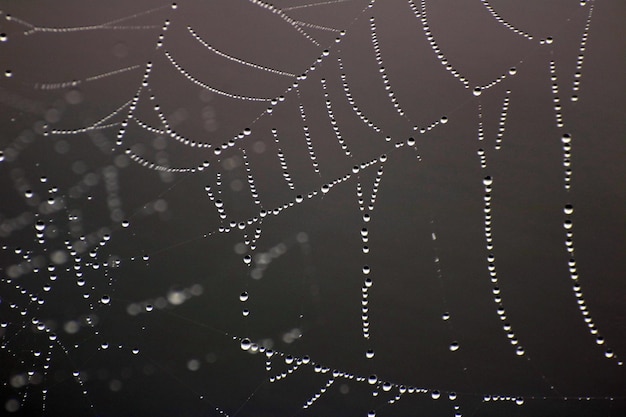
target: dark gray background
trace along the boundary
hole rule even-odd
[[[13,75],[0,80],[1,131],[0,194],[1,271],[0,292],[0,362],[2,411],[13,415],[214,416],[217,408],[232,416],[363,416],[375,408],[377,416],[454,415],[454,404],[466,416],[622,415],[626,409],[626,374],[618,363],[626,355],[625,154],[624,3],[618,0],[596,1],[584,58],[578,102],[569,100],[581,38],[589,8],[574,1],[490,1],[504,19],[536,37],[529,41],[498,24],[479,0],[426,1],[430,27],[447,60],[475,85],[484,85],[515,66],[518,72],[476,98],[445,70],[429,46],[420,23],[404,1],[379,1],[368,11],[360,0],[285,11],[294,19],[348,31],[339,44],[334,32],[305,28],[322,46],[315,46],[276,14],[246,1],[179,2],[176,10],[166,7],[119,24],[155,26],[144,30],[102,29],[24,34],[25,25],[3,19],[8,14],[40,27],[82,27],[100,24],[167,4],[150,1],[63,1],[1,2],[0,64]],[[245,232],[218,233],[221,222],[204,186],[216,188],[215,173],[222,173],[223,200],[230,218],[238,221],[258,215],[241,158],[245,149],[262,206],[270,210],[350,173],[352,177],[320,195],[247,228],[262,228],[255,255],[283,248],[257,281],[235,250]],[[129,124],[122,147],[115,146],[116,127],[79,134],[42,136],[47,129],[72,129],[92,124],[134,96],[148,60],[154,63],[147,90],[142,91],[135,114],[150,125],[160,127],[153,105],[157,102],[173,128],[187,138],[219,145],[249,127],[253,132],[217,157],[212,149],[196,149]],[[204,91],[177,72],[164,55],[166,49],[184,69],[206,84],[234,94],[279,97],[294,80],[243,66],[210,52],[190,36],[187,25],[217,49],[251,62],[301,75],[327,47],[331,54],[299,84],[320,172],[315,173],[306,148],[296,95],[291,91],[270,115],[259,117],[269,104],[237,100]],[[267,373],[262,354],[251,355],[238,347],[243,337],[297,357],[307,356],[331,369],[395,383],[391,392],[341,377],[307,411],[301,408],[331,377],[304,365],[284,380],[269,384],[268,377],[288,368],[279,357]],[[492,200],[494,250],[501,292],[508,319],[526,354],[518,358],[501,327],[492,295],[484,236],[484,176],[494,177]],[[579,313],[567,267],[563,206],[573,204],[575,254],[584,300],[606,344],[598,346]],[[362,182],[367,203],[379,163],[352,175],[351,167],[384,154],[388,156],[369,229],[371,253],[362,255],[356,184]],[[375,16],[383,63],[406,118],[398,116],[386,94],[370,41],[369,16]],[[379,135],[359,120],[343,96],[336,56],[341,57],[356,103],[383,130]],[[124,155],[125,148],[168,167],[195,167],[208,160],[209,169],[191,174],[165,173],[142,167]],[[369,310],[371,338],[364,341],[361,331],[362,265],[372,267]],[[328,120],[320,79],[325,77],[336,120],[353,156],[344,156]],[[142,68],[67,88],[42,90],[37,84],[78,80],[133,65]],[[565,128],[556,128],[548,62],[556,62]],[[565,192],[561,134],[572,134],[572,188]],[[59,263],[53,283],[46,268],[65,247],[65,239],[81,249],[80,259]],[[276,127],[296,190],[284,182],[270,128]],[[433,402],[429,394],[404,395],[395,405],[387,404],[401,385],[442,391],[442,399]],[[504,95],[511,97],[501,149],[494,149]],[[128,311],[161,298],[171,300],[166,307],[133,315]],[[450,120],[422,136],[411,127],[426,126],[444,115]],[[482,402],[484,395],[524,397],[523,407],[510,401]],[[32,319],[40,319],[59,340],[50,346],[46,331],[37,330]],[[154,49],[165,18],[171,21],[162,49]],[[45,243],[37,243],[35,221],[46,222]],[[485,140],[478,142],[478,103],[482,106]],[[92,258],[89,253],[106,233],[112,237]],[[417,149],[392,146],[415,136]],[[481,169],[477,149],[485,148],[488,168]],[[47,202],[51,186],[58,188],[52,211]],[[78,286],[75,264],[84,272],[85,286]],[[274,2],[284,8],[306,2]],[[242,290],[251,296],[244,304],[238,300]],[[369,348],[376,350],[374,359],[364,358]],[[461,346],[455,353],[448,348],[454,340]],[[119,258],[119,267],[101,266]],[[126,109],[109,121],[121,122]],[[609,346],[618,358],[604,357]],[[551,35],[550,46],[538,41]]]

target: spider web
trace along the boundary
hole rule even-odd
[[[108,2],[104,5],[73,1],[40,7],[2,2],[0,45],[6,66],[0,92],[3,118],[0,161],[2,176],[0,311],[2,408],[12,415],[281,415],[405,415],[416,412],[437,415],[619,415],[624,408],[623,219],[623,104],[619,44],[610,41],[624,11],[619,2],[462,2],[341,0],[310,2],[219,1],[203,3]]]

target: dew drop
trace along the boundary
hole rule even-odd
[[[438,390],[435,390],[431,392],[431,398],[435,400],[436,400],[440,398],[441,394]]]
[[[453,352],[458,350],[459,348],[459,343],[455,341],[451,343],[449,347],[449,350]]]
[[[378,379],[376,375],[375,374],[368,376],[368,384],[373,385],[377,383]]]
[[[240,346],[242,350],[247,351],[251,348],[252,343],[251,342],[248,338],[244,338],[241,342]]]

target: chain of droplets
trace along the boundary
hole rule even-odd
[[[376,30],[375,16],[370,17],[370,26],[371,40],[374,50],[375,54],[375,58],[378,66],[378,70],[381,75],[388,96],[399,115],[404,117],[406,113],[402,109],[395,94],[392,89],[392,87],[385,69],[383,62]]]
[[[508,71],[500,75],[499,77],[484,85],[475,87],[472,92],[474,96],[481,96],[482,92],[491,88],[503,81],[510,76],[516,75],[517,71],[516,67],[511,67]],[[519,61],[520,64],[524,61]]]
[[[332,109],[332,104],[329,95],[327,87],[325,78],[321,78],[321,83],[324,96],[327,113],[329,119],[333,130],[338,141],[342,149],[345,152],[346,156],[351,157],[352,155],[346,143],[342,136]]]
[[[296,88],[296,92],[298,97],[299,105],[299,110],[300,114],[303,124],[303,129],[306,143],[309,156],[313,166],[315,172],[319,174],[319,165],[317,160],[309,131],[309,128],[306,121],[306,116],[304,106],[301,99],[300,92],[298,88]]]
[[[433,122],[428,125],[428,126],[424,127],[420,127],[416,125],[413,128],[414,131],[418,131],[422,134],[432,130],[434,128],[440,124],[446,124],[448,121],[448,117],[444,115],[440,119]]]
[[[96,25],[69,27],[45,27],[37,26],[26,21],[7,14],[5,17],[7,21],[12,21],[27,27],[29,29],[23,32],[27,36],[36,33],[42,33],[46,32],[51,33],[66,33],[97,30],[145,30],[157,28],[159,26],[151,25],[120,26],[116,24],[129,20],[167,8],[172,6],[161,6],[156,8],[137,13],[135,14],[111,21]]]
[[[214,205],[216,209],[221,220],[226,220],[228,216],[227,215],[225,210],[223,201],[219,198],[217,198],[221,196],[221,173],[217,172],[216,175],[216,185],[215,187],[218,195],[216,196],[211,186],[209,185],[205,186],[205,190],[209,199]]]
[[[572,147],[571,142],[571,135],[568,133],[562,135],[561,141],[563,145],[563,155],[564,177],[564,186],[565,190],[569,191],[571,187],[571,178],[572,174],[571,163],[571,151]]]
[[[287,164],[285,156],[283,151],[280,145],[280,141],[278,135],[278,130],[272,127],[271,132],[274,138],[274,140],[278,147],[278,151],[277,154],[282,171],[282,175],[288,186],[292,190],[296,190],[291,176],[289,173]]]
[[[346,174],[329,182],[322,185],[320,191],[316,190],[309,192],[306,196],[298,194],[294,199],[277,206],[273,210],[261,209],[257,215],[238,222],[233,220],[229,222],[228,226],[220,226],[218,230],[221,233],[228,233],[232,230],[236,229],[243,230],[248,226],[258,222],[269,215],[278,216],[284,210],[294,206],[303,202],[305,198],[311,199],[319,195],[321,190],[322,195],[327,194],[335,186],[350,179],[352,174]],[[215,199],[214,202],[218,210],[223,206],[223,202],[215,198],[209,185],[205,189],[210,198]],[[244,263],[249,264],[253,261],[250,255],[244,256]],[[376,162],[379,159],[374,159],[371,161],[360,165],[366,167]],[[225,216],[225,212],[219,210],[220,214]],[[205,233],[204,237],[208,236]]]
[[[272,100],[270,98],[266,98],[246,96],[236,94],[232,94],[216,88],[212,87],[205,83],[199,80],[193,76],[177,63],[168,51],[164,51],[165,55],[169,61],[180,74],[193,83],[211,92],[231,98],[240,100],[253,101],[261,101],[268,102]]]
[[[290,25],[299,33],[315,45],[319,47],[320,45],[317,41],[300,27],[296,22],[296,21],[289,16],[280,9],[269,3],[264,2],[260,0],[249,0],[251,3],[266,9],[277,15],[286,22]]]
[[[35,89],[46,90],[52,90],[63,89],[69,87],[75,87],[87,82],[97,81],[105,78],[121,74],[127,72],[132,71],[141,67],[140,65],[133,65],[127,67],[103,73],[92,76],[82,79],[74,80],[66,82],[48,83],[35,83],[34,86]]]
[[[588,328],[591,335],[595,337],[595,341],[597,345],[605,345],[605,338],[600,334],[587,308],[579,278],[575,256],[573,228],[574,224],[572,218],[574,211],[574,207],[570,204],[565,204],[564,209],[565,219],[563,225],[566,237],[565,242],[565,246],[570,258],[568,262],[568,266],[570,277],[574,284],[572,288],[577,301],[578,307]],[[571,134],[565,134],[561,137],[564,149],[564,160],[569,161],[571,145]],[[618,365],[622,366],[623,362],[619,360],[612,349],[607,347],[604,353],[606,358],[618,360]],[[565,181],[567,190],[569,190],[569,181],[570,177],[566,174]]]
[[[253,63],[236,57],[223,52],[215,48],[209,44],[203,39],[193,30],[191,26],[188,26],[187,28],[190,34],[199,42],[206,48],[210,51],[220,56],[243,65],[251,67],[257,69],[273,73],[279,75],[290,77],[296,77],[296,75],[291,73],[275,69],[265,66]]]
[[[578,58],[577,56],[576,66],[572,88],[574,94],[570,97],[572,101],[577,101],[578,97],[575,93],[579,92],[582,73],[583,62],[584,60],[584,55],[586,48],[586,44],[588,39],[592,16],[595,3],[591,2],[583,33],[580,44]],[[581,6],[585,6],[585,2],[581,2]]]
[[[436,55],[438,59],[448,72],[449,72],[463,84],[465,88],[469,88],[470,82],[455,69],[449,62],[435,41],[429,26],[425,9],[425,1],[421,0],[421,7],[418,7],[413,0],[409,0],[410,7],[416,17],[421,21],[424,32],[429,43]]]
[[[491,229],[491,196],[493,181],[492,176],[487,176],[483,179],[484,191],[485,189],[484,200],[484,225],[485,237],[487,245],[488,254],[487,258],[488,264],[488,269],[492,284],[494,284],[492,291],[497,308],[497,313],[501,321],[507,321],[506,312],[502,300],[500,288],[497,286],[498,282],[495,259],[493,252],[494,247]],[[516,347],[516,355],[521,356],[525,354],[524,350],[522,346],[518,345],[518,341],[512,329],[511,325],[505,322],[503,328],[511,345]]]
[[[383,168],[384,164],[387,160],[387,156],[383,154],[378,159],[381,164],[376,174],[372,188],[369,205],[365,206],[362,187],[360,182],[357,183],[357,200],[359,208],[362,213],[363,226],[360,233],[363,244],[362,251],[366,256],[371,251],[367,244],[369,240],[369,231],[367,225],[371,219],[371,213],[374,209],[377,194],[383,174]],[[370,266],[366,264],[362,268],[362,274],[365,275],[364,282],[362,289],[362,330],[364,339],[369,339],[369,311],[368,302],[369,290],[373,286],[373,281],[369,276],[371,272]],[[367,164],[363,164],[353,167],[352,173],[356,174],[370,165],[376,162],[376,159]],[[374,355],[374,351],[370,349],[366,353],[366,358],[371,359]]]
[[[74,135],[84,133],[95,130],[101,130],[120,125],[122,123],[118,122],[107,124],[102,124],[107,121],[113,117],[118,114],[132,103],[132,100],[130,100],[125,103],[106,116],[97,121],[91,125],[80,128],[72,129],[53,129],[49,130],[47,125],[44,126],[43,136],[56,135]]]
[[[479,101],[478,106],[478,141],[483,141],[485,136],[484,135],[483,116],[482,109],[482,105]],[[476,151],[479,156],[481,168],[483,169],[487,168],[485,149],[481,147]]]
[[[163,126],[162,130],[151,127],[135,118],[134,121],[141,127],[151,132],[168,136],[183,144],[191,147],[206,148],[211,148],[214,146],[207,142],[202,142],[189,139],[178,133],[173,130],[170,125],[161,109],[160,105],[158,103],[153,106],[153,108]],[[153,93],[149,99],[156,102],[156,97]]]
[[[259,199],[258,191],[256,187],[254,179],[248,158],[247,154],[244,148],[241,148],[242,155],[244,166],[246,172],[246,176],[249,188],[255,205],[258,205],[262,207],[261,203]]]
[[[495,149],[497,150],[501,149],[502,141],[506,128],[506,119],[508,111],[510,100],[510,95],[511,91],[507,89],[506,94],[503,100],[501,111],[496,139]]]
[[[323,387],[308,400],[307,400],[306,404],[304,404],[302,408],[306,409],[313,405],[313,403],[323,395],[327,390],[335,381],[335,380],[331,378],[326,383]]]
[[[299,21],[293,21],[296,25],[314,29],[325,31],[333,32],[337,33],[341,32],[341,30],[336,28],[325,26],[320,25],[307,22]]]
[[[529,40],[533,40],[533,36],[528,33],[517,28],[510,23],[503,19],[494,9],[487,0],[480,0],[484,6],[495,19],[497,21],[508,29],[517,34]]]
[[[551,86],[553,98],[556,126],[560,128],[564,127],[564,122],[562,110],[562,107],[560,103],[560,99],[558,95],[559,91],[558,86],[558,81],[556,69],[556,65],[554,60],[550,60],[549,65],[550,74],[550,78],[552,82],[552,86]]]
[[[366,384],[372,387],[372,396],[377,397],[380,391],[387,392],[396,391],[394,397],[386,401],[390,404],[395,404],[404,394],[417,395],[427,395],[431,400],[440,400],[444,394],[452,403],[456,417],[461,415],[460,406],[456,402],[458,398],[457,393],[453,391],[411,386],[382,380],[375,374],[367,376],[358,375],[326,366],[316,362],[308,355],[297,357],[287,353],[273,350],[253,342],[248,338],[234,337],[242,350],[252,353],[262,353],[265,357],[265,368],[268,373],[273,370],[273,362],[276,357],[281,357],[285,364],[289,366],[285,371],[271,375],[268,379],[271,384],[285,379],[304,366],[312,367],[315,373],[332,375],[320,389],[303,405],[304,409],[308,408],[327,391],[330,385],[339,378]],[[494,401],[510,401],[520,406],[524,404],[526,398],[534,399],[539,397],[528,397],[494,394],[482,395],[484,402]],[[368,417],[376,417],[376,410],[371,410],[367,412]]]
[[[341,74],[340,75],[342,83],[344,94],[348,102],[352,106],[352,110],[356,113],[360,120],[377,133],[381,133],[381,129],[366,116],[356,103],[351,93],[347,79],[347,75],[344,71],[343,63],[338,53],[337,60]]]

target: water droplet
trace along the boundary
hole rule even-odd
[[[101,298],[102,305],[103,304],[109,304],[110,302],[110,297],[107,295],[103,295]]]
[[[482,88],[478,86],[473,89],[473,95],[476,96],[480,96],[482,93]]]
[[[368,376],[368,384],[372,385],[376,384],[378,380],[376,375],[375,374]]]
[[[458,350],[459,348],[459,343],[455,341],[451,343],[449,347],[450,351],[452,351],[453,352]]]
[[[435,390],[431,392],[431,398],[435,400],[439,399],[441,395],[439,391],[437,390]]]
[[[249,297],[247,292],[242,292],[239,297],[240,301],[244,302],[248,300]]]
[[[374,357],[375,353],[374,350],[370,349],[369,348],[366,352],[366,358],[370,359]]]
[[[491,176],[486,176],[483,180],[483,184],[486,186],[491,186],[493,182],[493,180]]]
[[[38,220],[35,225],[36,230],[41,231],[43,231],[45,228],[46,227],[44,221],[42,220]]]
[[[242,350],[247,351],[249,350],[252,344],[250,340],[248,338],[244,338],[241,342],[240,346]]]

